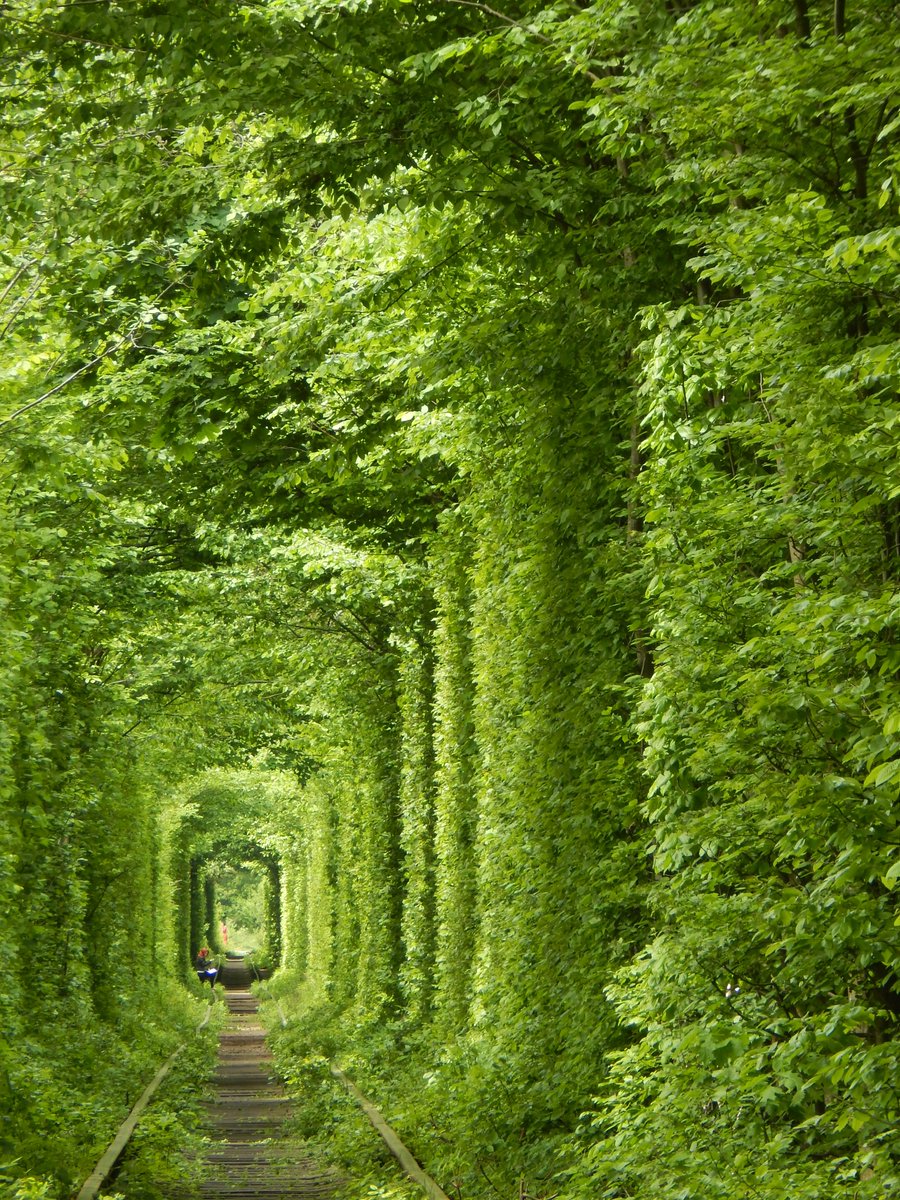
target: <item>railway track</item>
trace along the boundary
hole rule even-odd
[[[284,1126],[291,1115],[291,1103],[272,1071],[272,1056],[265,1043],[265,1033],[256,1016],[258,1003],[250,988],[250,971],[241,960],[229,960],[219,973],[231,1019],[219,1038],[218,1058],[213,1079],[214,1096],[205,1104],[212,1141],[202,1160],[201,1181],[176,1199],[230,1197],[239,1200],[323,1200],[336,1195],[343,1181],[335,1171],[319,1164],[294,1140]]]
[[[205,1103],[208,1126],[213,1135],[209,1147],[192,1166],[193,1183],[157,1185],[167,1200],[198,1200],[231,1197],[242,1200],[325,1200],[338,1195],[346,1181],[334,1168],[325,1167],[304,1151],[287,1127],[293,1105],[272,1071],[273,1057],[266,1044],[265,1031],[257,1019],[258,1001],[250,989],[251,971],[241,959],[227,961],[220,971],[230,1020],[220,1035],[212,1095]],[[183,1044],[174,1052],[145,1089],[101,1159],[79,1191],[76,1200],[95,1200],[102,1186],[113,1175],[139,1119],[183,1049]],[[408,1176],[432,1200],[451,1200],[435,1181],[422,1168],[376,1108],[334,1062],[330,1071],[356,1099],[365,1115]],[[207,1025],[212,1005],[198,1029]]]

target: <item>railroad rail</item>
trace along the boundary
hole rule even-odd
[[[359,1089],[353,1081],[332,1061],[329,1065],[332,1076],[344,1086],[357,1102],[365,1115],[408,1177],[422,1189],[430,1200],[451,1200],[438,1184],[421,1166],[377,1108]],[[281,1005],[276,998],[269,997],[275,1004],[282,1027],[286,1027],[288,1023]]]
[[[237,1200],[331,1200],[344,1181],[332,1167],[323,1167],[292,1139],[286,1125],[292,1114],[292,1104],[272,1070],[273,1057],[265,1042],[265,1030],[257,1019],[258,1000],[250,989],[252,978],[249,966],[239,959],[227,961],[220,971],[230,1022],[220,1034],[212,1097],[204,1105],[213,1138],[199,1165],[200,1182],[166,1191],[172,1200],[231,1198]],[[449,1200],[448,1196],[421,1167],[377,1109],[336,1064],[331,1064],[331,1074],[349,1091],[409,1178],[419,1185],[430,1200]],[[77,1195],[76,1200],[94,1200],[121,1156],[144,1111],[183,1050],[184,1042],[160,1068],[129,1114],[102,1158]],[[198,1031],[207,1025],[213,1008],[211,1003]],[[282,1025],[288,1024],[280,1005],[277,1006]]]
[[[110,1144],[91,1174],[85,1181],[77,1194],[76,1200],[93,1200],[119,1160],[141,1117],[155,1093],[172,1068],[185,1047],[186,1043],[181,1043],[154,1076],[131,1110]],[[197,1027],[197,1033],[205,1028],[209,1021],[212,1011],[212,1003],[210,1003],[203,1019]]]

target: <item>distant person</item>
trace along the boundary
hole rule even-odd
[[[227,924],[223,918],[221,925],[221,936],[223,945],[227,947],[228,941],[228,933]]]
[[[213,989],[217,978],[218,970],[209,957],[209,948],[203,947],[199,951],[195,960],[195,968],[198,978],[201,983],[209,982],[211,989]]]

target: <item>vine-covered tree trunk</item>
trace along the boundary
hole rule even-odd
[[[401,990],[406,1017],[417,1026],[425,1023],[431,1010],[434,984],[435,927],[434,796],[433,701],[433,666],[426,632],[424,628],[417,637],[411,637],[403,649],[400,665],[398,705],[401,727],[399,819],[400,857],[399,868],[403,886],[401,927],[402,961],[399,969]]]
[[[474,772],[476,762],[472,710],[474,691],[471,666],[470,627],[471,586],[468,569],[471,540],[464,521],[448,519],[435,551],[433,568],[436,603],[434,642],[435,670],[433,733],[435,764],[435,1022],[440,1036],[448,1040],[467,1025],[471,1000],[471,982],[477,923],[476,875],[474,853],[474,834],[476,810]]]

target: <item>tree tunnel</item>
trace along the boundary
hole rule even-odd
[[[119,1105],[197,1023],[191,957],[201,943],[226,951],[221,918],[256,911],[287,1011],[298,1062],[327,1046],[398,1110],[464,1200],[520,1196],[873,1200],[900,1191],[900,400],[900,118],[900,6],[880,0],[566,0],[278,0],[111,4],[11,0],[0,7],[10,103],[2,107],[0,261],[0,1177],[41,1176],[23,1196],[58,1199]]]
[[[179,967],[188,971],[200,947],[207,947],[216,955],[247,953],[256,964],[274,968],[282,963],[285,879],[281,858],[292,840],[289,833],[278,828],[279,803],[296,788],[294,779],[281,773],[216,771],[194,781],[182,791],[173,871]]]
[[[273,968],[280,965],[281,951],[282,875],[278,856],[264,852],[250,843],[240,847],[225,841],[210,853],[192,858],[190,864],[190,923],[189,944],[191,959],[203,945],[219,955],[243,954],[256,962]]]

